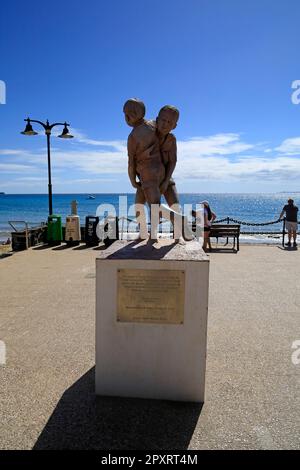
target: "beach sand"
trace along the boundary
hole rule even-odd
[[[300,251],[285,250],[278,246],[241,246],[240,253],[222,252],[210,254],[210,286],[206,399],[204,406],[193,404],[114,398],[95,398],[94,391],[95,297],[95,261],[97,250],[80,247],[72,249],[62,246],[54,249],[42,247],[16,253],[0,260],[1,290],[0,338],[6,345],[7,365],[0,365],[1,386],[0,409],[1,430],[0,449],[68,449],[81,448],[92,449],[177,449],[300,449],[300,365],[294,365],[291,360],[293,342],[300,339]]]

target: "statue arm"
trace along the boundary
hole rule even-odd
[[[129,136],[127,144],[128,156],[128,175],[131,183],[134,188],[138,188],[141,184],[136,181],[137,172],[136,174],[136,157],[135,159],[136,152],[136,146],[135,139],[131,136]]]
[[[169,156],[169,160],[167,165],[166,166],[165,180],[169,182],[170,179],[175,169],[177,161],[177,155],[170,152]]]
[[[176,166],[177,160],[177,148],[175,136],[171,147],[168,152],[168,156],[167,163],[165,167],[165,176],[164,180],[161,185],[161,192],[164,193],[169,185],[170,179],[171,178]]]

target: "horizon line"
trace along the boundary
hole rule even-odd
[[[179,192],[179,196],[185,194],[193,195],[204,194],[263,194],[300,194],[300,191],[251,191],[253,192],[248,191],[240,192],[242,191],[234,192],[226,191],[222,191],[212,192],[205,191],[201,192]],[[98,192],[100,193],[94,192],[66,192],[64,193],[52,193],[53,197],[55,196],[68,195],[131,195],[135,195],[135,192]],[[27,192],[13,193],[1,192],[0,190],[0,196],[8,196],[25,195],[29,195],[33,196],[35,195],[48,196],[48,193],[33,193]]]

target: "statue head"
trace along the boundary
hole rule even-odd
[[[158,116],[156,119],[157,128],[159,133],[163,135],[166,135],[176,128],[179,117],[179,110],[175,107],[171,105],[166,105],[160,109]]]
[[[123,111],[125,115],[125,119],[128,125],[132,127],[134,127],[140,121],[142,121],[145,115],[145,107],[144,103],[140,100],[136,98],[132,98],[128,100],[125,103],[123,107]]]

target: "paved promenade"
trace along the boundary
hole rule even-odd
[[[94,398],[94,381],[95,260],[98,250],[81,248],[31,249],[0,260],[0,340],[5,342],[7,350],[6,366],[0,365],[0,449],[7,449],[134,449],[300,449],[300,365],[292,365],[292,342],[300,339],[300,251],[288,251],[275,246],[242,246],[239,253],[212,253],[210,257],[210,289],[206,399],[203,407],[193,404],[114,398]]]

